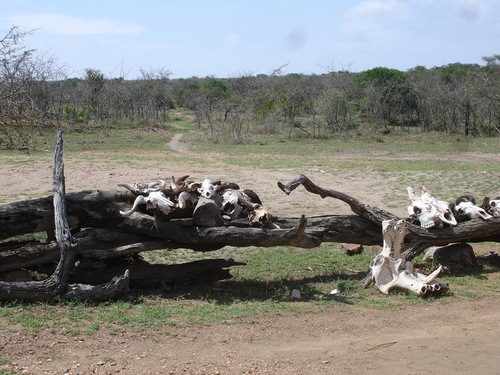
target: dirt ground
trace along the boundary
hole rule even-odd
[[[283,313],[277,317],[257,319],[253,324],[242,322],[185,328],[169,327],[170,335],[160,332],[111,334],[104,329],[81,340],[67,335],[54,334],[37,336],[0,330],[0,357],[15,360],[0,366],[0,370],[32,374],[274,374],[412,374],[500,374],[500,298],[491,298],[472,301],[448,301],[444,299],[407,307],[394,311],[347,305],[332,307],[328,312],[309,314]],[[69,155],[65,155],[67,191],[93,189],[115,190],[117,182],[146,182],[153,178],[191,173],[193,178],[219,178],[240,183],[256,190],[270,211],[279,216],[335,214],[350,213],[345,204],[311,198],[310,194],[298,189],[289,197],[277,190],[276,181],[288,182],[296,173],[304,173],[320,185],[348,193],[371,205],[384,208],[384,197],[380,195],[380,185],[395,180],[398,176],[368,170],[361,176],[355,172],[327,173],[321,168],[306,171],[286,170],[259,170],[251,168],[229,168],[214,157],[210,167],[186,163],[181,166],[168,162],[170,156],[177,152],[189,152],[179,135],[169,143],[174,151],[164,152],[161,172],[152,162],[143,161],[139,168],[121,164],[112,164],[94,159],[90,162],[77,162]],[[0,164],[0,204],[51,194],[51,158],[36,162],[17,159]],[[14,187],[24,192],[22,196],[8,194]],[[405,207],[391,211],[404,216]],[[487,276],[499,278],[498,273]]]

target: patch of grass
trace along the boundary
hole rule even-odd
[[[4,365],[9,363],[11,362],[7,359],[2,357],[0,357],[0,365]]]
[[[345,138],[337,139],[287,139],[280,136],[267,135],[255,136],[247,144],[213,143],[204,135],[193,134],[191,139],[197,152],[204,153],[208,152],[220,154],[226,164],[267,169],[328,167],[336,169],[361,169],[374,168],[397,171],[426,172],[430,171],[477,172],[498,172],[498,167],[486,159],[469,161],[468,153],[500,153],[499,141],[495,138],[487,139],[465,138],[458,143],[454,137],[431,137],[427,135],[403,136],[389,136],[383,144],[371,139]],[[463,156],[459,158],[449,158],[450,153]]]
[[[137,297],[131,301],[112,301],[104,303],[62,302],[58,304],[26,303],[9,302],[0,306],[0,324],[12,331],[20,331],[38,334],[45,332],[63,334],[81,339],[103,329],[112,334],[127,332],[146,334],[151,331],[171,334],[175,327],[244,321],[255,321],[261,317],[278,316],[284,313],[302,314],[325,311],[333,306],[349,306],[354,304],[372,309],[399,310],[410,304],[423,304],[496,297],[500,286],[498,277],[489,278],[489,272],[499,272],[496,268],[480,268],[456,274],[445,273],[440,279],[451,284],[451,292],[440,298],[423,299],[415,295],[396,291],[388,295],[382,295],[373,287],[364,290],[361,283],[372,257],[365,254],[350,256],[339,253],[337,245],[327,244],[314,249],[300,249],[289,247],[262,249],[253,248],[224,250],[226,255],[249,262],[247,266],[232,269],[233,279],[217,283],[215,287],[211,286],[183,289],[168,292],[170,299],[152,294]],[[300,290],[301,299],[292,298],[292,290]],[[417,264],[427,274],[432,266]],[[174,255],[171,251],[157,256],[167,258]],[[329,294],[334,289],[339,292],[335,294]]]

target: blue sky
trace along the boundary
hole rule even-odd
[[[108,77],[138,78],[141,67],[146,70],[164,68],[172,73],[171,78],[216,76],[220,78],[254,74],[268,74],[286,63],[283,73],[321,74],[329,71],[347,69],[356,72],[380,66],[404,70],[420,65],[430,68],[455,62],[470,63],[482,63],[481,57],[500,53],[500,0],[310,0],[306,1],[292,0],[143,0],[139,1],[117,0],[0,0],[0,37],[4,36],[10,27],[15,25],[37,30],[28,40],[31,47],[54,57],[60,65],[65,65],[69,77],[81,77],[85,68],[99,69]]]

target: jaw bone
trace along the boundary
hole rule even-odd
[[[382,225],[383,231],[383,246],[380,254],[373,259],[370,264],[373,279],[380,292],[387,294],[391,289],[396,288],[416,293],[420,296],[426,296],[441,293],[449,289],[448,284],[442,283],[435,280],[443,268],[441,266],[429,275],[422,274],[413,270],[413,265],[408,261],[403,268],[401,254],[404,244],[404,238],[407,233],[406,224],[404,220],[393,220],[385,220]]]

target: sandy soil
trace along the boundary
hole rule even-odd
[[[287,312],[272,318],[260,318],[254,323],[217,324],[206,327],[168,328],[168,332],[126,333],[111,334],[103,329],[81,341],[66,335],[54,334],[35,336],[12,332],[7,329],[0,330],[0,357],[15,360],[0,366],[1,370],[32,374],[313,374],[499,374],[500,298],[462,302],[439,300],[407,307],[397,311],[379,310],[349,305],[332,307],[328,312],[296,315]],[[191,173],[193,178],[214,177],[237,182],[255,189],[272,213],[285,216],[350,213],[345,204],[311,198],[310,194],[298,189],[289,197],[278,191],[275,181],[287,182],[297,173],[305,173],[318,184],[348,193],[375,206],[384,207],[379,185],[398,177],[367,170],[363,175],[347,172],[332,174],[319,169],[306,171],[284,170],[265,171],[249,168],[231,168],[215,160],[209,167],[186,163],[181,166],[168,162],[170,156],[177,152],[189,152],[179,135],[168,144],[175,150],[164,152],[161,172],[153,163],[141,162],[139,168],[96,160],[76,163],[69,154],[65,158],[67,191],[90,189],[114,190],[117,182],[144,182],[154,178]],[[17,157],[0,165],[0,175],[8,177],[0,180],[0,204],[49,194],[51,189],[51,171],[50,158],[36,162],[24,162]],[[9,194],[14,185],[24,192],[22,196]],[[403,215],[404,208],[391,211]],[[499,277],[498,272],[487,277]]]

